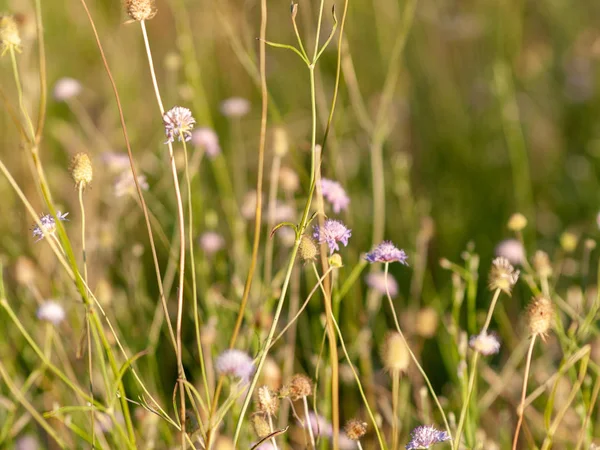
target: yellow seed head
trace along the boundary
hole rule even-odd
[[[390,332],[386,337],[382,351],[382,356],[384,367],[391,372],[403,372],[407,370],[410,362],[410,355],[407,347],[399,332]]]
[[[271,429],[267,420],[263,414],[260,413],[256,413],[251,416],[251,423],[256,434],[259,438],[263,438],[271,433]]]
[[[510,217],[507,225],[510,230],[513,231],[520,231],[524,229],[527,225],[527,220],[525,216],[523,214],[519,213],[515,213]]]
[[[565,252],[569,253],[573,252],[576,248],[578,243],[578,239],[576,235],[570,232],[564,232],[560,238],[560,242],[561,246]]]
[[[281,391],[281,395],[285,397],[289,397],[292,401],[296,401],[304,397],[309,397],[312,393],[312,383],[310,379],[306,376],[301,374],[295,374],[291,379],[289,383],[284,386]]]
[[[81,152],[74,155],[71,161],[70,167],[69,169],[72,177],[78,189],[79,188],[84,188],[91,183],[93,176],[93,171],[91,161],[89,157],[86,153]]]
[[[279,399],[277,395],[267,386],[261,386],[257,391],[257,407],[259,411],[270,416],[274,416],[278,410],[279,406]]]
[[[552,325],[554,314],[554,308],[551,301],[548,298],[540,296],[532,299],[532,300],[527,309],[527,315],[529,331],[533,335],[539,335],[544,341]]]
[[[364,422],[357,419],[351,419],[346,423],[345,427],[345,431],[348,438],[352,440],[357,441],[361,439],[366,433],[367,429],[367,423]]]
[[[306,235],[301,236],[301,240],[298,251],[301,259],[305,262],[309,262],[315,260],[318,254],[318,248],[316,244],[313,239]]]
[[[138,21],[143,21],[152,19],[156,15],[157,11],[154,0],[126,0],[126,7],[127,13],[133,20]]]
[[[1,54],[4,55],[8,51],[12,49],[16,51],[20,51],[21,44],[21,40],[17,24],[13,16],[8,15],[0,16],[0,42]]]

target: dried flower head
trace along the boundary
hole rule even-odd
[[[469,340],[469,345],[471,348],[485,356],[487,356],[498,353],[500,349],[500,343],[497,337],[494,333],[488,335],[487,332],[483,332],[478,335],[472,336]]]
[[[190,110],[184,107],[176,106],[163,114],[163,121],[167,138],[166,143],[171,143],[175,141],[175,139],[188,141],[192,139],[192,130],[196,122]]]
[[[56,223],[54,218],[51,214],[47,214],[40,217],[41,229],[39,225],[35,225],[33,232],[33,236],[39,238],[35,241],[37,242],[43,239],[46,234],[53,234],[56,229]],[[63,214],[59,211],[57,211],[57,218],[61,221],[67,221],[66,217],[69,213],[68,212]]]
[[[9,15],[2,15],[0,18],[0,39],[1,57],[8,51],[15,51],[20,52],[21,46],[21,40],[17,24],[13,16]]]
[[[154,0],[126,0],[126,7],[127,13],[133,20],[138,21],[143,21],[152,19],[156,15],[157,11]]]
[[[344,429],[348,438],[354,441],[358,441],[366,434],[367,430],[367,423],[356,419],[351,419],[345,425]]]
[[[342,210],[346,210],[350,202],[350,200],[341,184],[338,182],[325,178],[321,179],[321,188],[323,197],[332,205],[333,212],[337,214],[341,212]]]
[[[533,259],[533,266],[538,275],[542,278],[548,278],[552,276],[553,270],[548,254],[543,251],[539,250],[534,253]]]
[[[280,394],[284,397],[289,397],[292,401],[296,401],[304,397],[309,397],[312,393],[312,388],[313,390],[312,382],[307,376],[300,374],[296,374],[291,378],[290,382],[283,387]]]
[[[514,268],[506,258],[502,257],[497,257],[492,261],[492,265],[489,276],[489,286],[490,290],[500,289],[508,295],[510,296],[513,287],[517,282],[520,272]]]
[[[529,331],[533,335],[538,335],[544,341],[553,323],[554,313],[554,308],[551,301],[547,298],[543,296],[540,296],[533,298],[527,309],[527,315]]]
[[[77,96],[81,93],[82,89],[81,83],[77,80],[73,78],[67,77],[63,77],[58,80],[55,84],[53,90],[53,95],[55,99],[60,102],[66,101]]]
[[[253,359],[246,353],[240,350],[234,349],[230,349],[221,353],[216,360],[216,369],[219,375],[225,375],[237,378],[245,382],[249,382],[250,378],[254,372],[255,369]]]
[[[264,415],[265,414],[259,413],[254,413],[251,417],[251,423],[256,434],[259,438],[263,438],[268,435],[272,432],[271,428],[267,420]]]
[[[388,263],[391,262],[400,262],[401,264],[408,265],[407,261],[407,256],[404,250],[399,249],[390,241],[384,241],[370,252],[366,254],[365,258],[369,263],[382,262]]]
[[[525,258],[525,252],[524,248],[522,244],[519,240],[515,239],[507,239],[502,241],[496,246],[494,255],[504,257],[509,260],[510,263],[514,265],[518,265],[522,264]]]
[[[382,358],[385,369],[391,372],[405,372],[409,366],[410,360],[410,354],[403,338],[398,332],[390,332],[386,336],[382,350]]]
[[[221,153],[221,149],[218,136],[215,131],[211,128],[206,127],[202,127],[197,129],[192,132],[192,136],[191,140],[193,145],[198,148],[202,148],[210,159],[213,159]]]
[[[91,183],[93,176],[93,172],[92,165],[91,161],[89,157],[86,153],[81,152],[74,155],[71,161],[69,169],[72,177],[77,187],[83,189]]]
[[[365,278],[367,285],[382,295],[386,295],[386,291],[385,272],[372,272],[367,274]],[[387,286],[389,293],[392,298],[396,297],[398,293],[398,284],[396,280],[392,275],[388,273],[387,278]]]
[[[302,261],[307,262],[316,260],[318,253],[318,248],[316,244],[312,238],[306,235],[302,235],[298,250],[299,255]]]
[[[274,416],[277,412],[279,407],[279,399],[276,393],[269,388],[269,387],[265,385],[258,388],[257,393],[256,404],[259,411],[266,414],[270,416]]]
[[[250,110],[250,102],[244,98],[238,97],[232,97],[223,101],[220,106],[221,112],[224,116],[229,117],[241,117],[247,114]]]
[[[66,316],[64,308],[57,302],[52,300],[48,300],[41,304],[37,311],[37,319],[49,322],[56,326],[57,325],[64,320]]]
[[[524,229],[527,225],[527,220],[525,216],[523,214],[519,213],[515,213],[510,217],[507,225],[510,230],[513,231],[520,231]]]
[[[207,231],[201,235],[199,240],[200,246],[204,252],[208,255],[213,255],[224,247],[225,243],[224,239],[221,235],[216,232],[212,231]]]
[[[326,242],[332,255],[334,251],[339,251],[338,241],[341,242],[346,247],[351,236],[351,232],[342,222],[328,218],[324,223],[322,229],[317,225],[315,225],[313,237],[320,243]]]
[[[446,431],[440,431],[431,426],[419,426],[412,430],[411,435],[411,441],[406,446],[406,450],[424,449],[428,449],[435,444],[447,441],[451,439]]]

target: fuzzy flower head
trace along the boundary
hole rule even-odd
[[[38,225],[35,226],[33,230],[33,236],[39,238],[35,241],[38,242],[44,238],[44,233],[49,234],[53,234],[56,229],[56,223],[54,218],[51,214],[47,214],[40,217],[40,221],[42,228]],[[61,221],[69,220],[65,218],[69,214],[68,212],[63,214],[59,211],[57,211],[57,218]]]
[[[412,430],[411,435],[411,441],[406,446],[406,450],[423,449],[428,449],[435,444],[450,440],[450,437],[446,431],[439,431],[432,426],[419,426]]]
[[[236,117],[241,117],[247,114],[250,110],[250,102],[246,99],[239,97],[232,97],[225,100],[221,103],[220,108],[221,112],[224,116],[233,118]]]
[[[552,302],[547,298],[543,296],[539,296],[534,298],[533,298],[527,309],[527,320],[530,333],[541,337],[544,343],[547,335],[553,324],[554,314],[554,308]]]
[[[240,350],[234,349],[230,349],[221,353],[216,360],[216,369],[219,375],[225,375],[237,378],[247,383],[254,372],[255,368],[252,358],[246,353]]]
[[[350,202],[350,200],[345,191],[340,183],[329,179],[323,178],[321,181],[321,188],[323,196],[327,201],[331,203],[334,213],[338,214],[341,210],[346,210]]]
[[[20,52],[21,46],[21,40],[17,24],[13,16],[9,15],[0,15],[0,47],[2,56],[8,51],[12,50]]]
[[[489,276],[489,286],[490,290],[500,289],[508,295],[510,296],[513,287],[517,282],[520,272],[514,268],[506,258],[502,257],[497,257],[492,262],[492,267]]]
[[[386,286],[385,273],[381,272],[373,272],[366,275],[365,279],[368,286],[376,291],[382,295],[386,295]],[[394,298],[398,295],[398,284],[395,278],[391,274],[387,274],[387,289],[391,297]]]
[[[57,302],[52,300],[48,300],[43,303],[37,310],[37,319],[49,322],[56,326],[65,319],[66,314],[62,306]]]
[[[207,231],[201,235],[199,240],[200,246],[205,253],[209,255],[213,255],[224,247],[225,241],[223,237],[219,234],[213,231]]]
[[[477,335],[472,336],[469,341],[469,345],[471,348],[485,356],[487,356],[498,353],[500,349],[500,342],[495,334],[487,334],[485,331]]]
[[[351,236],[351,231],[342,222],[328,218],[324,223],[322,229],[317,224],[314,228],[313,237],[320,243],[326,242],[329,248],[331,254],[339,250],[338,242],[340,242],[346,247]]]
[[[58,80],[55,84],[53,90],[53,95],[55,99],[60,102],[66,101],[77,96],[81,93],[82,89],[81,83],[77,80],[73,78],[69,77],[63,77]]]
[[[521,265],[525,259],[525,251],[520,241],[516,239],[507,239],[502,241],[496,246],[495,251],[495,255],[505,257],[511,264],[516,265]]]
[[[176,138],[181,141],[183,136],[184,141],[188,141],[192,139],[192,130],[196,122],[190,110],[184,107],[176,106],[164,113],[163,118],[167,140],[165,143],[170,143],[174,142]]]
[[[193,131],[191,139],[194,146],[198,148],[202,148],[210,159],[214,159],[218,155],[221,153],[221,149],[218,136],[215,131],[211,128],[206,127],[202,127],[197,129]]]
[[[133,175],[131,171],[126,171],[121,174],[115,181],[113,187],[114,195],[117,197],[122,197],[129,194],[134,195],[136,192],[136,187]],[[137,180],[140,186],[141,190],[146,191],[149,189],[149,186],[145,175],[138,175]]]
[[[131,18],[132,20],[139,21],[150,20],[156,15],[157,11],[154,0],[126,0],[125,4],[127,13]]]
[[[407,260],[407,256],[404,250],[399,249],[390,241],[385,241],[380,244],[374,249],[370,252],[366,254],[365,258],[369,263],[382,262],[388,263],[391,262],[400,262],[401,264],[408,265]]]

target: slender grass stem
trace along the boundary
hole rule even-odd
[[[308,430],[309,437],[311,446],[312,449],[316,449],[316,447],[314,435],[310,419],[308,404],[307,397],[303,396],[302,401],[303,401],[304,411],[304,415],[305,419],[304,421],[305,425]]]
[[[518,419],[514,435],[512,446],[512,450],[516,450],[517,448],[518,441],[520,430],[522,424],[524,412],[524,406],[527,389],[527,386],[531,362],[533,349],[537,336],[535,333],[531,338],[531,339],[526,359],[526,363],[524,375],[520,404],[517,410]]]

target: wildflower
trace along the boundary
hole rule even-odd
[[[483,332],[478,335],[473,335],[469,340],[469,345],[471,348],[485,356],[487,356],[498,353],[500,349],[500,342],[495,334],[487,334],[487,332]]]
[[[37,242],[43,239],[45,234],[53,234],[56,229],[56,223],[54,218],[51,214],[47,214],[40,217],[40,222],[44,230],[37,225],[33,228],[33,236],[39,238],[35,241]],[[61,221],[69,220],[65,218],[69,214],[68,212],[63,214],[59,211],[57,211],[57,218]]]
[[[340,183],[329,179],[323,178],[321,181],[321,188],[323,196],[331,203],[333,211],[337,214],[342,210],[346,210],[350,202],[350,200]]]
[[[365,258],[368,262],[372,263],[379,262],[400,262],[401,264],[408,265],[407,261],[407,256],[404,250],[399,249],[390,241],[385,241],[380,244],[373,250],[366,254]]]
[[[283,191],[287,193],[293,193],[297,191],[300,185],[299,178],[295,171],[288,167],[285,166],[280,169],[279,174],[279,182]]]
[[[225,241],[223,237],[219,234],[213,231],[209,231],[202,234],[199,239],[201,248],[206,254],[211,255],[222,249],[225,245]]]
[[[41,448],[36,438],[32,435],[25,435],[16,440],[15,445],[15,450],[37,450]]]
[[[520,231],[524,229],[527,225],[527,220],[525,216],[523,214],[519,213],[515,213],[510,217],[507,225],[510,230],[515,231]]]
[[[331,437],[333,433],[333,428],[331,424],[323,417],[319,415],[309,411],[308,420],[310,423],[311,428],[315,436],[319,435],[327,437]]]
[[[508,295],[510,296],[513,287],[517,282],[520,272],[514,268],[506,258],[502,257],[497,257],[492,262],[492,267],[489,276],[489,288],[492,290],[500,289]]]
[[[386,288],[385,273],[381,272],[372,272],[366,275],[365,279],[368,286],[378,292],[382,295],[386,295]],[[398,284],[396,280],[392,275],[388,274],[387,277],[387,288],[391,297],[393,298],[397,296],[398,292]]]
[[[125,170],[130,168],[130,163],[129,158],[127,153],[123,153],[106,151],[102,153],[101,158],[102,162],[106,165],[111,172],[116,173],[120,173]]]
[[[71,161],[70,167],[69,169],[72,177],[75,183],[78,188],[85,188],[92,181],[93,175],[93,171],[91,161],[89,157],[86,153],[81,152],[74,155]]]
[[[249,382],[250,379],[255,369],[253,361],[251,357],[243,351],[235,349],[230,349],[221,353],[216,360],[216,370],[221,375],[226,375],[238,378],[244,382]]]
[[[432,426],[419,426],[412,430],[411,435],[411,441],[406,446],[406,450],[421,449],[429,449],[432,445],[450,440],[450,437],[446,431],[438,431]]]
[[[311,380],[307,376],[300,374],[296,374],[291,378],[290,382],[283,387],[280,393],[281,396],[285,397],[289,397],[292,401],[296,401],[304,397],[311,396],[313,387]]]
[[[256,434],[259,438],[263,438],[268,435],[272,432],[271,427],[262,413],[256,413],[251,416],[251,423]]]
[[[221,103],[220,108],[222,114],[227,117],[241,117],[247,114],[250,110],[250,102],[244,98],[238,97],[232,97],[225,100]]]
[[[211,128],[206,127],[202,127],[197,129],[192,132],[192,143],[195,147],[204,149],[207,156],[212,159],[221,153],[221,149],[218,136],[215,131]]]
[[[292,205],[285,203],[277,201],[274,206],[274,215],[273,220],[278,223],[281,222],[288,222],[293,220],[296,214],[296,210]]]
[[[351,232],[342,222],[328,218],[324,223],[322,231],[317,224],[314,228],[313,237],[320,243],[326,242],[330,250],[330,254],[339,250],[338,241],[347,246],[348,240],[351,236]]]
[[[261,412],[266,414],[269,416],[274,416],[277,412],[279,408],[279,399],[276,393],[267,386],[260,386],[257,391],[257,400],[256,398],[257,409]]]
[[[349,439],[356,441],[360,440],[366,433],[367,429],[367,424],[364,422],[357,419],[350,419],[346,424],[344,428],[347,435]]]
[[[578,237],[574,233],[570,232],[564,232],[560,238],[560,242],[561,246],[565,252],[569,253],[573,252],[576,248],[578,243]]]
[[[434,308],[430,307],[426,307],[419,310],[416,317],[416,331],[418,335],[427,338],[431,338],[435,333],[437,329],[439,316],[437,312]]]
[[[150,20],[156,15],[157,11],[154,0],[126,0],[126,7],[127,13],[133,20],[138,21]]]
[[[125,195],[135,193],[135,182],[131,171],[127,171],[122,173],[116,180],[113,187],[115,196],[117,197],[121,197]],[[138,175],[137,180],[142,190],[148,190],[149,186],[146,179],[145,175]]]
[[[302,235],[298,250],[298,252],[302,261],[307,262],[316,260],[318,253],[318,249],[315,243],[312,238],[307,235]]]
[[[382,358],[385,369],[391,372],[405,372],[407,369],[410,362],[410,354],[406,344],[399,332],[389,332],[385,339],[382,351]]]
[[[507,239],[502,241],[496,246],[495,251],[495,255],[505,257],[510,263],[514,265],[518,265],[522,264],[525,259],[525,251],[521,242],[515,239]]]
[[[9,15],[2,15],[0,18],[0,47],[1,51],[0,55],[3,56],[8,51],[14,50],[15,51],[20,52],[21,44],[21,40],[17,24],[13,16]]]
[[[176,138],[181,141],[183,136],[184,141],[188,141],[192,139],[192,130],[195,123],[196,122],[190,110],[186,108],[178,106],[176,106],[163,114],[163,121],[165,128],[165,133],[167,137],[167,141],[164,143],[172,143]]]
[[[553,270],[548,254],[543,251],[539,250],[534,253],[533,259],[533,266],[538,275],[543,278],[548,278],[552,276]]]
[[[56,326],[65,319],[66,314],[62,306],[57,302],[52,300],[48,300],[43,303],[37,310],[37,318],[51,323]]]
[[[552,325],[552,321],[554,316],[554,309],[552,303],[548,298],[541,296],[534,298],[527,308],[527,315],[529,331],[533,335],[539,335],[544,341]]]
[[[53,95],[56,101],[63,102],[68,100],[77,96],[81,93],[82,89],[81,83],[77,80],[73,78],[67,77],[63,77],[58,80],[55,84],[53,90]]]

